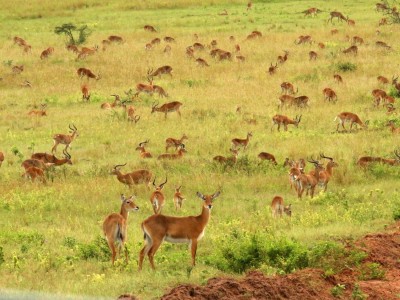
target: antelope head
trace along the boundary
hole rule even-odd
[[[144,148],[145,145],[149,143],[149,140],[147,140],[143,142],[140,142],[138,146],[135,150],[142,150],[140,149]]]
[[[126,165],[127,163],[123,164],[117,165],[114,166],[112,171],[109,173],[112,175],[116,175],[120,173],[120,168]]]
[[[69,124],[69,129],[71,130],[70,132],[77,137],[79,136],[78,130],[77,129],[75,125],[73,123],[71,128],[71,124]]]
[[[300,123],[302,115],[299,116],[297,115],[296,114],[295,123],[296,124],[294,124],[297,128],[299,123]]]
[[[156,176],[153,181],[153,185],[156,191],[161,191],[166,183],[167,183],[167,176],[165,182],[157,186],[156,186],[155,182],[156,180]]]
[[[327,163],[334,167],[338,167],[339,165],[335,162],[333,158],[325,156],[323,153],[320,153],[320,158],[324,158],[329,160],[331,162]]]
[[[212,204],[215,198],[216,198],[220,195],[220,191],[218,191],[211,195],[203,195],[202,193],[198,192],[196,194],[199,198],[203,200],[203,207],[207,209],[211,210],[213,205]]]
[[[153,74],[152,76],[153,72],[153,68],[151,69],[149,68],[147,72],[147,80],[152,87],[153,83]]]
[[[153,113],[157,111],[157,108],[159,104],[158,100],[157,103],[155,101],[152,105],[152,109],[151,113]]]

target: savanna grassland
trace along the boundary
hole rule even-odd
[[[394,158],[393,152],[399,145],[399,136],[392,135],[385,123],[398,116],[387,116],[385,108],[373,106],[371,91],[379,87],[396,96],[392,86],[380,86],[375,77],[399,75],[398,25],[377,26],[382,14],[375,11],[375,1],[254,1],[252,10],[246,11],[246,1],[172,1],[36,1],[8,1],[0,0],[0,116],[0,149],[6,156],[0,171],[0,289],[19,290],[113,298],[126,291],[144,299],[157,298],[174,285],[185,282],[202,284],[210,277],[241,273],[249,267],[258,268],[269,274],[288,272],[318,263],[307,255],[320,245],[342,240],[350,240],[388,225],[400,214],[399,167],[378,164],[364,172],[354,164],[360,156],[370,155]],[[151,170],[159,182],[168,176],[164,191],[167,199],[163,214],[182,216],[199,214],[201,207],[196,191],[209,194],[221,189],[221,196],[216,200],[205,236],[199,244],[196,268],[190,268],[190,255],[186,245],[163,244],[155,257],[157,271],[151,271],[147,258],[142,272],[137,271],[138,252],[144,246],[140,223],[152,213],[149,197],[151,192],[142,184],[131,191],[110,174],[113,165],[125,163],[123,173],[143,168]],[[317,157],[321,151],[338,162],[326,193],[320,192],[312,199],[306,196],[299,200],[289,185],[287,168],[282,166],[286,156],[295,159]],[[68,133],[68,124],[75,124],[80,132],[70,151],[73,165],[58,166],[45,185],[22,178],[21,162],[35,152],[50,152],[54,133]],[[140,211],[130,214],[127,245],[130,260],[127,266],[121,258],[112,268],[108,249],[103,239],[101,226],[105,216],[120,209],[119,193],[136,194]],[[170,98],[142,95],[132,103],[141,117],[137,124],[129,123],[122,109],[101,110],[100,103],[112,101],[111,93],[125,97],[124,91],[146,82],[147,69],[172,65],[173,75],[154,79],[154,83],[163,87]],[[64,37],[54,34],[54,28],[68,22],[88,25],[92,32],[85,46],[92,47],[111,35],[123,36],[125,43],[112,45],[83,60],[76,60],[76,55],[66,50]],[[279,112],[293,118],[301,114],[302,118],[298,128],[290,126],[288,132],[272,130],[271,119],[277,112],[282,81],[292,82],[302,95],[310,97],[309,109],[284,108]],[[184,54],[186,47],[193,44],[195,32],[199,42],[208,45],[215,39],[221,49],[234,52],[234,45],[239,43],[246,62],[222,61],[210,57],[209,50],[195,51],[195,57],[206,59],[210,67],[201,68]],[[335,115],[348,110],[371,122],[367,130],[355,130],[351,133],[336,133]],[[250,131],[254,134],[247,149],[240,151],[236,166],[219,166],[211,160],[216,155],[228,156],[232,138],[245,138]],[[187,152],[181,160],[160,161],[155,158],[165,151],[165,138],[178,138],[184,133],[190,138],[185,141]],[[269,206],[274,195],[281,195],[292,207],[293,217],[273,220]],[[182,117],[172,112],[165,121],[162,113],[150,114],[153,101],[180,101]],[[357,22],[354,28],[341,21],[327,24],[328,11],[339,10]],[[342,54],[341,50],[351,46],[345,35],[362,37],[366,44],[359,46],[358,56]],[[171,54],[164,54],[165,41],[149,52],[144,48],[153,38],[174,37]],[[285,49],[290,52],[288,60],[272,76],[267,73],[268,68]],[[181,211],[175,211],[172,200],[174,188],[180,185],[186,198]],[[97,81],[78,78],[75,70],[84,66],[103,77]],[[151,140],[146,148],[154,155],[152,159],[141,159],[135,147],[146,139]],[[336,104],[325,102],[321,90],[326,87],[334,88],[339,98]],[[47,104],[47,117],[31,117],[26,113],[43,102]],[[277,167],[265,162],[260,164],[257,155],[262,151],[274,154],[278,162]],[[23,37],[32,47],[32,52],[26,55],[12,40],[14,36]],[[90,103],[82,103],[80,87],[87,82],[91,93]],[[295,45],[294,40],[301,35],[311,35],[316,44]],[[324,11],[314,18],[303,16],[302,11],[314,6]],[[48,59],[40,60],[40,52],[54,46],[54,52]],[[246,41],[246,36],[254,30],[262,31],[263,37]],[[273,259],[267,252],[250,250],[277,248],[279,255]],[[378,39],[392,46],[391,52],[374,45]],[[11,67],[15,65],[25,65],[22,74],[12,74]],[[159,32],[153,33],[142,30],[145,24],[153,25]],[[318,53],[317,61],[309,61],[308,54],[312,49]],[[344,84],[334,83],[333,76],[336,72],[343,77]],[[33,83],[31,88],[21,86],[25,79]],[[325,49],[318,49],[317,42],[325,43]],[[338,34],[330,35],[333,28],[338,28]],[[61,145],[56,155],[63,157]],[[219,15],[225,8],[229,15]],[[290,252],[279,252],[281,246]],[[235,42],[228,40],[233,34]]]

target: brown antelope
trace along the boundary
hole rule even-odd
[[[291,217],[292,212],[291,209],[291,204],[287,205],[289,206],[284,206],[284,201],[282,197],[280,196],[275,196],[272,201],[271,204],[271,209],[273,218],[276,218],[279,214],[279,217],[282,217],[283,212],[284,213],[290,217]]]
[[[372,95],[374,98],[374,100],[375,106],[379,106],[381,101],[384,101],[387,95],[386,92],[380,89],[376,89],[372,91]]]
[[[343,83],[343,80],[341,76],[337,74],[336,75],[335,73],[333,77],[335,82],[338,83]]]
[[[96,45],[95,47],[91,48],[83,47],[79,53],[77,59],[83,59],[91,55],[94,55],[98,50],[98,46]]]
[[[355,21],[351,19],[350,20],[348,16],[347,18],[347,24],[350,26],[355,26]]]
[[[177,210],[182,208],[183,202],[185,199],[185,198],[181,192],[180,190],[182,186],[180,186],[176,188],[175,191],[173,198],[174,205],[176,210],[177,212]]]
[[[262,152],[258,154],[258,158],[262,161],[267,160],[271,162],[275,165],[277,165],[276,159],[275,159],[274,155],[271,154],[266,152]]]
[[[4,160],[4,153],[0,151],[0,168]]]
[[[388,115],[397,114],[395,111],[396,109],[393,104],[390,103],[386,105],[387,110],[386,114]]]
[[[230,42],[235,42],[235,40],[236,40],[234,36],[230,36],[229,39]]]
[[[309,101],[309,97],[304,95],[303,96],[299,96],[294,98],[293,102],[296,106],[300,108],[309,107],[308,103]]]
[[[245,151],[249,143],[250,139],[253,135],[252,132],[248,132],[247,135],[246,139],[235,138],[231,140],[233,148],[236,149],[239,147],[243,147]]]
[[[74,140],[75,138],[79,136],[78,130],[77,129],[75,125],[71,125],[73,126],[72,128],[70,124],[69,126],[69,130],[70,128],[72,134],[71,135],[61,134],[56,134],[53,136],[54,144],[51,151],[53,153],[57,150],[57,146],[60,144],[66,145],[65,150],[67,150],[70,146],[70,145]]]
[[[141,93],[143,92],[148,94],[151,95],[154,93],[153,80],[153,76],[151,76],[151,75],[153,71],[152,69],[148,69],[147,74],[147,80],[149,83],[149,85],[141,83],[140,83],[136,85],[136,91],[135,96],[138,96],[140,92]]]
[[[387,18],[381,18],[379,21],[378,26],[381,26],[388,25],[388,21]]]
[[[151,193],[150,200],[154,213],[155,214],[161,214],[162,207],[165,205],[165,197],[162,191],[162,190],[164,186],[167,182],[167,177],[165,181],[165,182],[157,186],[155,184],[156,177],[155,179],[154,177],[153,184],[155,191]]]
[[[172,49],[173,48],[169,45],[166,45],[163,51],[165,54],[170,54]]]
[[[333,101],[331,102],[336,102],[337,100],[337,96],[335,92],[330,88],[324,88],[323,91],[324,99],[330,102]]]
[[[120,96],[117,94],[112,94],[114,95],[110,95],[114,97],[114,101],[110,103],[108,102],[102,103],[101,105],[101,109],[112,109],[117,106],[121,105]]]
[[[394,153],[396,157],[395,159],[387,159],[380,157],[372,157],[370,156],[360,157],[357,162],[357,165],[361,167],[365,168],[369,166],[369,164],[376,163],[380,163],[389,165],[393,166],[396,165],[400,165],[400,153],[396,150],[395,149]]]
[[[262,33],[259,31],[255,30],[251,32],[253,33],[251,34],[255,34],[257,37],[261,38],[262,37]]]
[[[306,36],[301,35],[301,37],[300,35],[296,41],[295,39],[295,44],[297,44],[298,45],[307,43],[312,44],[313,42],[312,37],[310,35],[306,35]]]
[[[236,44],[235,47],[235,53],[238,53],[236,54],[240,53],[241,49],[240,45],[238,44]]]
[[[272,119],[272,124],[271,131],[273,130],[273,126],[276,125],[278,126],[278,131],[280,131],[280,126],[282,125],[284,126],[284,130],[287,131],[287,126],[290,124],[295,125],[293,126],[297,127],[301,120],[301,114],[300,116],[296,115],[296,117],[294,120],[287,117],[287,116],[276,114]]]
[[[343,130],[346,131],[347,131],[344,125],[345,122],[349,122],[350,124],[350,131],[352,130],[352,126],[355,124],[357,124],[366,129],[368,124],[368,122],[367,120],[364,124],[361,120],[356,114],[349,112],[342,112],[335,117],[334,121],[338,120],[337,131],[336,129],[337,133],[339,130],[339,126],[342,125]]]
[[[145,50],[148,51],[149,51],[153,50],[154,46],[153,44],[149,43],[148,42],[145,46]]]
[[[143,158],[152,158],[152,157],[151,153],[145,150],[145,146],[149,141],[150,140],[146,140],[146,141],[139,143],[138,147],[134,150],[136,150],[140,151],[140,157]]]
[[[127,106],[126,103],[126,101],[123,101],[121,104],[121,105],[124,109],[127,115],[127,118],[129,122],[134,122],[136,123],[140,120],[140,116],[138,115],[135,116],[136,108],[132,105]]]
[[[31,47],[32,49],[31,45],[27,45],[29,44],[22,46],[23,48],[24,53],[31,53]]]
[[[89,92],[89,86],[85,84],[81,86],[82,97],[82,101],[87,101],[87,103],[90,99],[91,94]]]
[[[101,45],[102,43],[102,50],[105,51],[107,50],[108,46],[112,45],[110,44],[112,43],[108,40],[102,40]]]
[[[21,168],[22,166],[25,170],[29,168],[29,167],[33,167],[38,168],[43,170],[47,170],[48,169],[54,165],[54,163],[44,162],[42,160],[34,159],[25,159],[21,164]]]
[[[236,164],[238,155],[239,153],[239,149],[232,149],[232,148],[228,150],[232,153],[232,156],[230,157],[226,157],[218,155],[213,158],[213,161],[215,161],[219,163],[226,164]]]
[[[168,153],[162,154],[158,156],[158,160],[162,160],[166,159],[173,160],[178,159],[183,157],[183,154],[187,152],[187,151],[184,144],[181,144],[178,148],[177,153],[172,154]]]
[[[41,60],[42,58],[42,60],[47,58],[54,52],[54,48],[52,47],[50,47],[48,48],[41,53],[40,58]]]
[[[160,38],[155,38],[149,43],[152,44],[154,46],[155,45],[159,45],[161,42]]]
[[[277,59],[278,63],[281,64],[285,63],[287,61],[289,53],[290,52],[286,50],[284,51],[285,53],[283,56],[279,55]]]
[[[27,178],[31,178],[32,182],[34,182],[36,178],[37,178],[43,182],[44,183],[46,183],[45,175],[43,170],[42,169],[37,167],[32,166],[26,168],[25,171],[21,176]]]
[[[321,159],[322,158],[328,159],[329,161],[326,166],[326,170],[321,170],[319,173],[319,185],[324,188],[324,192],[326,192],[327,188],[327,186],[333,174],[333,168],[339,166],[334,160],[334,159],[330,157],[326,157],[322,152],[320,155]]]
[[[126,185],[131,189],[133,185],[136,185],[141,183],[145,183],[149,189],[149,187],[152,175],[150,171],[142,169],[129,173],[124,174],[120,172],[120,168],[126,165],[127,163],[124,164],[120,165],[115,165],[112,170],[110,174],[112,175],[116,175],[118,180],[122,183]]]
[[[360,45],[364,44],[364,39],[358,36],[353,36],[352,40],[352,44],[355,45],[357,44]]]
[[[392,47],[388,45],[384,42],[382,41],[378,41],[374,44],[376,44],[376,46],[381,47],[387,50],[390,50],[391,48]]]
[[[322,50],[323,49],[325,49],[325,44],[321,42],[319,43],[318,44],[318,48]]]
[[[378,82],[379,83],[383,85],[389,84],[389,79],[385,78],[387,77],[382,76],[378,76],[377,78]]]
[[[122,43],[124,42],[123,38],[119,36],[112,35],[108,37],[108,40],[113,43]]]
[[[252,9],[252,5],[253,5],[251,1],[250,0],[247,4],[247,11]]]
[[[294,89],[294,85],[289,82],[284,82],[280,85],[281,89],[283,95],[283,93],[286,94],[292,94],[292,95],[297,93],[298,89],[295,93]]]
[[[387,106],[387,105],[391,104],[393,105],[395,101],[395,98],[391,96],[387,95],[383,98],[383,106]]]
[[[389,9],[389,7],[384,3],[376,3],[376,11],[384,11]]]
[[[330,31],[331,35],[335,35],[339,33],[339,30],[335,28]]]
[[[166,152],[168,152],[168,149],[172,147],[175,147],[175,150],[177,150],[181,144],[182,144],[185,139],[188,139],[188,136],[185,134],[184,133],[180,139],[171,138],[167,138],[165,141],[166,145]]]
[[[45,104],[41,104],[41,109],[39,110],[30,110],[32,111],[28,112],[28,115],[35,116],[47,116],[46,109],[47,105]]]
[[[24,71],[24,67],[23,65],[17,66],[18,65],[12,67],[12,73],[15,74],[19,74],[23,72]]]
[[[115,261],[116,255],[116,250],[115,243],[121,255],[122,248],[125,248],[125,255],[126,263],[128,263],[128,252],[124,245],[127,239],[127,221],[129,212],[139,210],[139,207],[135,204],[134,199],[137,198],[133,195],[127,199],[122,193],[121,195],[121,204],[120,213],[113,213],[107,216],[103,222],[103,231],[109,247],[112,254],[111,259],[113,266]]]
[[[198,197],[203,200],[201,215],[196,216],[178,217],[166,216],[159,214],[151,216],[144,221],[141,225],[144,234],[145,244],[139,255],[139,270],[142,270],[143,260],[147,254],[152,268],[155,269],[154,260],[154,255],[164,240],[174,243],[189,243],[191,248],[192,266],[195,266],[195,261],[198,241],[203,237],[205,228],[209,220],[214,200],[220,195],[219,191],[211,195],[204,195],[198,192],[197,193]]]
[[[236,55],[235,57],[237,61],[242,63],[245,62],[246,58],[244,56],[240,55]]]
[[[191,59],[192,58],[194,58],[194,50],[192,46],[190,46],[186,48],[186,53],[187,57]]]
[[[386,124],[389,128],[390,126],[391,133],[394,134],[400,134],[400,127],[395,127],[395,125],[394,120],[391,120]]]
[[[315,17],[318,13],[323,12],[317,8],[313,7],[311,8],[310,8],[302,12],[303,13],[304,13],[305,18],[306,16],[310,16]]]
[[[154,77],[157,76],[161,77],[161,75],[166,74],[170,75],[172,78],[172,74],[173,70],[171,66],[166,65],[161,67],[160,67],[155,71],[150,74],[150,76]]]
[[[224,52],[220,52],[218,53],[219,59],[220,61],[225,60],[230,60],[232,59],[232,55],[231,52],[225,51]]]
[[[338,18],[336,19],[339,19],[337,20],[342,22],[343,20],[347,22],[348,19],[345,17],[344,16],[341,12],[334,11],[330,12],[330,17],[327,22],[329,23],[329,20],[332,24],[333,22],[333,18]]]
[[[159,103],[153,103],[151,113],[157,112],[161,112],[165,114],[165,120],[167,117],[167,113],[172,112],[177,112],[180,118],[181,116],[180,107],[182,104],[181,102],[175,101],[173,102],[166,103],[159,107],[158,108]]]
[[[249,34],[246,38],[246,40],[251,40],[259,38],[260,36],[257,35],[257,34],[253,32]]]
[[[316,175],[306,174],[302,174],[298,168],[294,167],[291,168],[289,173],[290,177],[294,178],[295,189],[297,192],[299,200],[300,199],[301,199],[304,192],[306,189],[306,194],[307,196],[310,192],[310,197],[313,198],[316,186],[318,183],[319,176],[319,172],[323,169],[319,162],[312,159],[313,160],[308,160],[309,162],[314,164],[315,168],[314,173]]]
[[[309,58],[310,62],[312,60],[316,60],[318,56],[318,54],[314,51],[310,51],[309,54]]]
[[[295,97],[290,95],[281,95],[279,98],[280,104],[278,106],[281,110],[285,104],[287,106],[292,106],[294,103]]]
[[[144,30],[151,32],[157,32],[157,31],[153,26],[149,25],[145,25],[144,28]]]
[[[160,86],[156,85],[153,85],[153,92],[158,94],[160,98],[165,97],[169,97],[168,93]]]
[[[197,42],[192,45],[192,47],[195,49],[193,50],[197,50],[200,51],[205,49],[205,46],[202,44]]]
[[[392,78],[392,84],[397,91],[399,94],[400,92],[400,83],[397,82],[398,78],[398,75],[395,79],[394,75]]]
[[[17,36],[16,35],[13,39],[15,45],[16,44],[19,46],[23,46],[27,44],[27,42],[23,39]]]
[[[209,67],[209,65],[206,60],[205,60],[201,58],[198,58],[195,60],[197,64],[197,66],[202,67]]]
[[[163,38],[164,41],[168,43],[175,43],[176,42],[174,38],[172,37],[167,36]]]
[[[342,53],[347,54],[352,54],[356,56],[358,53],[358,47],[355,45],[353,45],[348,48],[342,51]]]
[[[32,154],[31,159],[34,159],[43,161],[45,163],[50,163],[55,166],[60,166],[66,164],[72,165],[71,157],[69,153],[65,150],[63,150],[64,157],[63,159],[59,159],[53,155],[45,153],[36,153]]]
[[[99,73],[97,76],[89,69],[85,68],[79,68],[77,71],[78,76],[82,79],[82,78],[86,76],[88,80],[90,78],[98,80],[102,78],[101,77]]]
[[[76,54],[78,54],[80,51],[76,45],[70,45],[72,44],[66,46],[67,51],[70,51]]]
[[[274,67],[271,62],[269,69],[268,68],[268,73],[271,75],[275,74],[278,67],[278,66],[277,62]]]

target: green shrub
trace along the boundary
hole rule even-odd
[[[102,236],[97,236],[97,237],[92,243],[86,244],[80,244],[78,245],[79,257],[84,260],[87,260],[93,258],[102,261],[106,261],[110,259],[110,251],[106,241]]]
[[[384,279],[385,275],[385,271],[381,266],[379,263],[367,263],[360,268],[360,272],[359,279],[361,280],[365,280]]]
[[[352,292],[351,298],[355,300],[363,300],[367,298],[368,297],[364,294],[362,292],[358,284],[355,284],[354,288]]]
[[[400,220],[400,207],[396,207],[393,212],[393,218],[395,221]]]
[[[335,69],[338,71],[343,72],[355,71],[357,68],[356,64],[349,62],[340,62],[335,65]]]
[[[336,297],[340,297],[343,293],[343,292],[345,289],[345,285],[343,284],[338,284],[332,288],[331,291],[332,296]]]
[[[4,256],[3,247],[0,246],[0,267],[5,261]]]

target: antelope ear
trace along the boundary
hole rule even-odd
[[[203,200],[205,200],[205,199],[204,195],[199,192],[197,192],[196,195]]]
[[[220,191],[218,191],[214,193],[211,198],[214,200],[216,198],[220,195]]]
[[[125,195],[124,197],[124,193],[123,195],[122,193],[120,197],[122,202],[126,200]]]

